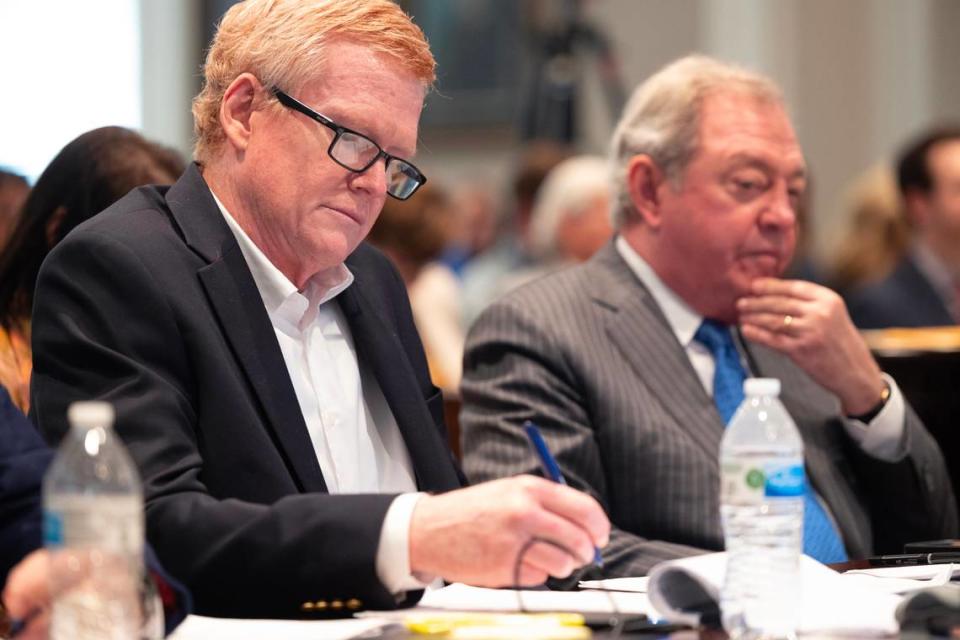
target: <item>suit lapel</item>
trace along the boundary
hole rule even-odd
[[[662,399],[664,407],[683,430],[712,460],[716,460],[723,431],[722,423],[713,402],[706,393],[683,348],[678,342],[661,311],[648,291],[617,252],[615,245],[611,242],[591,261],[595,273],[592,279],[597,284],[593,298],[597,304],[610,310],[606,331],[636,374],[651,391],[652,396]]]
[[[258,290],[236,242],[195,165],[192,165],[182,179],[168,191],[167,200],[173,217],[183,233],[185,242],[210,263],[198,270],[198,276],[238,362],[263,409],[268,426],[301,490],[308,492],[326,492],[326,486],[281,352]]]
[[[365,292],[363,268],[351,263],[357,277],[357,281],[337,298],[347,319],[359,359],[372,371],[394,416],[414,466],[418,487],[423,490],[445,490],[459,486],[460,482],[450,458],[450,453],[434,427],[434,422],[416,382],[417,378],[397,334],[384,320]]]

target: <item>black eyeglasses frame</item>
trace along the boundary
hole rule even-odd
[[[390,154],[385,151],[373,140],[366,135],[349,128],[340,125],[331,119],[316,111],[294,98],[277,87],[273,87],[271,91],[281,104],[308,117],[333,131],[335,134],[327,150],[328,156],[341,167],[356,173],[362,173],[366,171],[383,157],[387,168],[391,162],[397,162],[407,166],[415,172],[416,176],[406,175],[416,181],[416,185],[409,193],[402,197],[390,192],[388,187],[387,194],[399,200],[405,200],[412,196],[427,180],[426,176],[414,165],[409,161]],[[333,155],[333,148],[346,132],[370,142],[378,152],[371,160],[362,167],[355,167],[347,165]]]

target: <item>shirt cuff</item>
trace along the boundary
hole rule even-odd
[[[869,424],[850,418],[844,419],[844,425],[848,434],[864,452],[873,457],[886,462],[898,462],[906,455],[905,436],[905,406],[902,394],[893,378],[884,373],[883,376],[891,391],[888,401],[880,412]]]
[[[376,570],[379,580],[390,593],[397,594],[407,591],[423,589],[435,578],[431,576],[416,576],[411,571],[409,557],[409,530],[413,512],[417,502],[426,494],[420,493],[409,493],[400,495],[393,500],[385,516],[380,535],[376,559]]]

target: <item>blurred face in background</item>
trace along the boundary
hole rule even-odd
[[[937,144],[930,148],[926,160],[927,166],[931,179],[932,188],[928,194],[916,194],[910,197],[911,206],[927,240],[956,270],[960,270],[960,140],[949,140]]]
[[[584,210],[577,215],[569,215],[564,217],[557,228],[557,241],[560,254],[567,260],[571,261],[582,262],[588,259],[609,240],[613,232],[610,220],[609,205],[609,196],[604,193],[600,193],[593,197]]]

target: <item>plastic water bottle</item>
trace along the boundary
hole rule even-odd
[[[802,441],[793,421],[779,399],[780,380],[753,377],[744,381],[745,399],[726,429],[721,446],[721,512],[728,562],[721,598],[723,624],[731,638],[794,638],[799,616],[800,588],[800,558],[802,550],[803,511],[805,481]]]
[[[51,551],[50,588],[54,595],[50,631],[51,640],[128,640],[141,638],[144,629],[143,572],[144,523],[142,487],[136,467],[113,429],[114,411],[112,405],[102,402],[77,402],[68,409],[70,428],[44,480],[43,490],[45,546]]]

